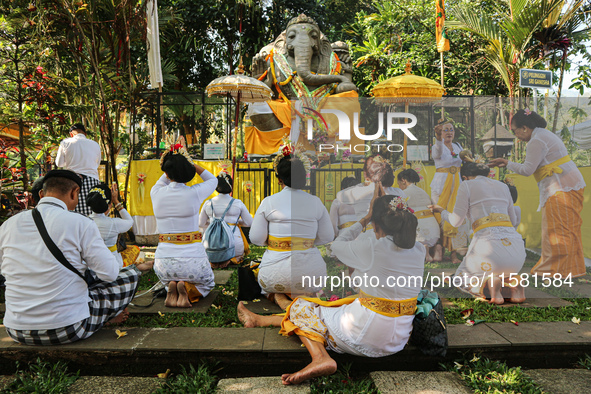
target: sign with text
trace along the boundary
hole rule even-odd
[[[204,153],[203,157],[205,160],[212,159],[224,159],[225,157],[225,144],[204,144]]]
[[[519,85],[523,88],[541,88],[550,89],[552,86],[552,72],[544,70],[520,69],[520,80]]]

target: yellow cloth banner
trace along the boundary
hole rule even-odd
[[[450,45],[448,37],[446,32],[445,25],[445,18],[446,20],[445,11],[445,0],[435,0],[436,6],[436,43],[438,52],[445,52],[450,50]]]
[[[128,203],[130,215],[135,216],[153,216],[152,202],[150,196],[150,191],[157,181],[163,174],[160,168],[160,162],[156,159],[151,160],[139,160],[131,162],[129,185],[128,186]],[[194,161],[199,165],[215,175],[219,170],[217,161]],[[138,175],[145,175],[144,179],[141,183],[144,189],[143,198],[142,198],[139,186],[140,184]],[[190,183],[186,184],[190,186],[203,181],[197,174]],[[214,192],[209,198],[216,196],[218,192]]]
[[[245,150],[248,154],[270,155],[277,152],[284,138],[289,138],[290,128],[287,127],[272,131],[261,131],[253,126],[246,126],[244,130],[245,134],[244,138]]]
[[[559,174],[563,172],[563,171],[559,166],[566,163],[571,161],[569,154],[557,160],[539,168],[535,171],[533,175],[537,183],[549,176],[551,176],[556,173]]]

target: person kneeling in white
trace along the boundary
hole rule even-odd
[[[369,213],[358,222],[342,231],[332,245],[332,250],[339,260],[371,279],[360,284],[360,296],[346,298],[332,302],[323,301],[317,298],[296,298],[287,309],[286,316],[265,316],[252,313],[240,302],[237,310],[240,321],[247,327],[281,326],[282,335],[298,335],[312,357],[311,363],[296,373],[281,375],[283,385],[298,384],[305,380],[334,373],[337,367],[336,362],[328,355],[327,348],[336,352],[369,357],[380,357],[393,354],[403,349],[410,336],[424,268],[425,247],[416,240],[417,220],[401,197],[386,195],[378,182]],[[363,228],[371,222],[375,230],[373,237],[357,238]],[[393,284],[403,282],[407,284],[400,287]],[[379,279],[376,284],[373,278]]]
[[[33,211],[25,211],[8,219],[0,228],[0,248],[1,270],[6,279],[6,310],[4,324],[9,335],[15,341],[29,345],[52,345],[68,343],[87,338],[97,331],[107,322],[122,322],[127,316],[126,307],[133,298],[138,284],[140,272],[133,266],[119,270],[119,264],[104,243],[94,222],[85,216],[70,211],[77,205],[81,182],[80,177],[69,170],[52,170],[45,175],[40,201],[37,207],[50,237],[72,266],[82,274],[90,268],[99,280],[89,288],[84,280],[59,262],[50,251],[43,240],[33,218]]]

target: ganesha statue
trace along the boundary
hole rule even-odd
[[[262,103],[250,105],[248,113],[252,126],[247,127],[245,142],[248,153],[270,154],[275,153],[283,138],[287,137],[292,141],[302,141],[305,127],[309,119],[314,119],[313,126],[320,125],[317,131],[323,136],[322,141],[334,140],[338,122],[335,115],[320,116],[320,110],[331,108],[327,98],[341,98],[350,102],[355,108],[359,108],[357,90],[351,79],[352,67],[348,46],[343,42],[331,43],[320,30],[316,22],[303,13],[289,22],[286,29],[273,42],[266,46],[252,59],[252,75],[267,84],[273,91],[273,100]],[[311,149],[311,141],[305,140],[305,144]],[[343,108],[341,102],[338,107]]]

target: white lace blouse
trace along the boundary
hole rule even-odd
[[[560,137],[546,129],[540,128],[535,128],[532,133],[531,138],[526,147],[526,155],[525,162],[521,164],[509,161],[507,165],[507,169],[523,176],[531,176],[539,168],[567,156],[568,152]],[[556,173],[541,180],[538,184],[540,195],[538,211],[544,206],[548,198],[560,191],[565,192],[582,189],[586,186],[585,182],[575,163],[570,161],[559,166],[564,171],[560,174]]]
[[[508,215],[513,226],[518,225],[518,220],[509,189],[505,184],[499,181],[482,176],[478,176],[473,180],[463,181],[459,188],[453,213],[444,210],[441,217],[455,227],[459,227],[467,216],[472,224],[477,220],[487,216],[492,213],[499,213]],[[516,238],[521,239],[521,237],[516,231],[514,227],[500,227],[495,226],[482,229],[474,235],[480,238],[491,239]]]

